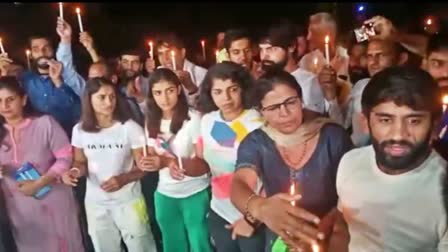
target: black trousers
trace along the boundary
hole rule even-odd
[[[208,223],[212,242],[217,252],[263,252],[265,248],[265,233],[263,228],[257,229],[255,233],[249,238],[243,237],[238,237],[233,241],[231,236],[232,232],[224,227],[229,224],[226,220],[222,218],[211,209],[208,216]]]

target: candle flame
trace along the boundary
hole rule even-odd
[[[442,103],[445,105],[448,105],[448,95],[444,95],[442,99]]]
[[[79,14],[81,13],[79,12],[81,12],[79,7],[77,8],[76,9],[76,13]]]
[[[319,252],[319,245],[317,244],[312,244],[312,251],[315,252]]]
[[[148,43],[151,47],[153,44],[153,42],[151,41]]]
[[[26,55],[29,56],[31,52],[29,52],[31,51],[27,49],[26,51]]]
[[[314,58],[313,62],[315,66],[316,65],[318,64],[318,58]]]
[[[330,39],[330,38],[327,34],[325,37],[325,43],[328,44]]]
[[[432,19],[430,18],[428,18],[426,22],[428,26],[429,25],[432,25]]]
[[[174,50],[171,50],[171,56],[174,57],[175,55],[175,54]]]
[[[204,46],[205,45],[205,41],[203,40],[201,40],[201,45]]]

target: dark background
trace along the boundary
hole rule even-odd
[[[247,27],[256,36],[270,23],[283,19],[287,19],[297,24],[306,25],[309,15],[318,11],[327,11],[335,13],[342,31],[350,31],[354,26],[358,26],[360,20],[379,14],[386,16],[398,26],[409,31],[422,31],[425,18],[429,15],[442,18],[446,16],[448,4],[438,3],[365,3],[365,16],[359,15],[356,10],[360,3],[324,3],[308,2],[294,3],[271,1],[274,3],[236,2],[207,3],[203,2],[163,2],[145,3],[64,3],[64,17],[72,26],[74,34],[79,32],[75,11],[76,7],[81,6],[84,28],[92,34],[98,49],[103,56],[117,56],[121,50],[129,48],[139,48],[147,51],[147,41],[160,31],[175,31],[186,41],[189,58],[201,52],[200,39],[206,39],[208,54],[212,55],[217,32],[230,28],[240,26]],[[0,33],[6,50],[14,60],[24,62],[27,37],[35,33],[49,35],[57,42],[58,37],[55,31],[56,21],[59,12],[57,3],[1,3],[0,8]],[[77,41],[77,34],[74,38],[74,49],[77,61],[89,60],[87,53]]]

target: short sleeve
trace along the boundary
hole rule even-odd
[[[200,134],[200,130],[201,118],[198,112],[193,112],[191,113],[190,114],[190,119],[187,123],[187,131],[192,140],[193,143],[197,143],[197,139],[199,138]]]
[[[80,122],[73,127],[72,133],[72,137],[71,142],[72,146],[77,147],[75,148],[83,149],[83,147],[82,134]]]
[[[126,129],[129,143],[130,143],[132,149],[134,149],[143,148],[146,144],[146,140],[143,128],[134,121],[130,120],[125,123],[125,125]]]
[[[242,141],[238,148],[236,166],[236,170],[244,168],[250,168],[254,169],[258,172],[260,168],[261,170],[262,157],[259,149],[260,145],[257,141],[256,137],[256,131],[253,131]]]
[[[341,198],[342,187],[343,185],[342,181],[344,181],[344,166],[345,164],[344,159],[343,157],[339,164],[337,171],[336,180],[336,190],[338,197],[337,208],[342,214],[343,210]]]

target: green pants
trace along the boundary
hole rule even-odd
[[[213,252],[210,242],[210,239],[206,216],[209,210],[210,204],[209,193],[206,189],[186,198],[173,198],[160,194],[157,190],[155,193],[155,205],[156,219],[160,227],[162,234],[164,252]]]

